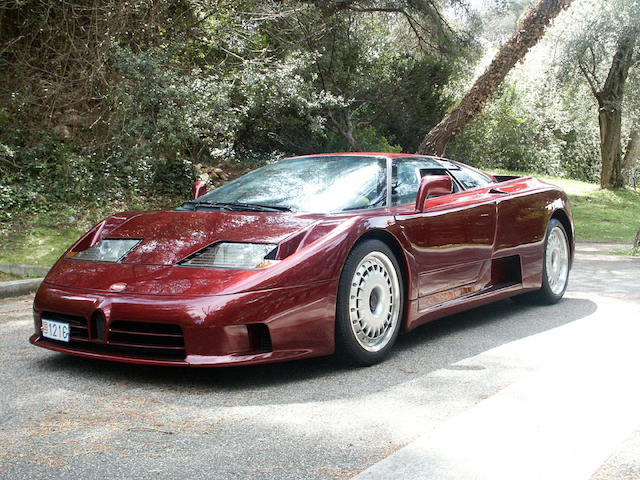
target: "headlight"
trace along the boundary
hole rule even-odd
[[[89,261],[112,262],[116,263],[122,259],[142,241],[139,239],[104,239],[85,250],[77,252],[70,252],[65,258],[72,258],[78,260]]]
[[[179,265],[197,267],[210,267],[244,269],[256,269],[268,267],[279,262],[274,259],[277,248],[276,244],[228,243],[222,242],[204,248],[181,262]]]

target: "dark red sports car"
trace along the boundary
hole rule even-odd
[[[353,364],[370,365],[387,356],[401,330],[406,332],[430,320],[520,293],[535,301],[553,303],[564,295],[574,250],[574,230],[567,197],[560,189],[530,177],[493,176],[447,159],[403,154],[349,153],[293,157],[265,166],[208,193],[168,211],[128,212],[112,215],[91,229],[58,260],[43,282],[34,301],[35,332],[29,341],[37,346],[86,357],[147,364],[211,366],[271,362],[337,353]]]

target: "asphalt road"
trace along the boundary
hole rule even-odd
[[[123,365],[77,358],[32,347],[26,340],[32,331],[31,296],[0,301],[0,478],[159,478],[222,479],[447,478],[639,479],[640,475],[640,258],[603,256],[582,247],[572,272],[568,294],[557,306],[545,307],[522,305],[508,300],[428,324],[400,338],[391,357],[383,364],[364,369],[347,369],[327,358],[255,367],[219,369],[182,369]]]

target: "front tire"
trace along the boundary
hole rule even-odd
[[[388,355],[399,333],[403,309],[403,283],[398,262],[390,248],[384,243],[378,240],[371,239],[358,244],[350,253],[344,265],[339,284],[336,317],[336,352],[346,362],[354,365],[367,366],[380,362]]]
[[[568,238],[564,227],[562,223],[556,219],[551,219],[548,225],[545,240],[543,263],[542,285],[539,290],[519,296],[524,300],[539,304],[555,304],[562,298],[566,290],[568,283],[570,251]]]

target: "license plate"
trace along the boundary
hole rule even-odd
[[[46,319],[42,319],[42,326],[41,330],[44,337],[48,338],[62,341],[69,342],[69,336],[70,328],[68,323],[50,320]]]

